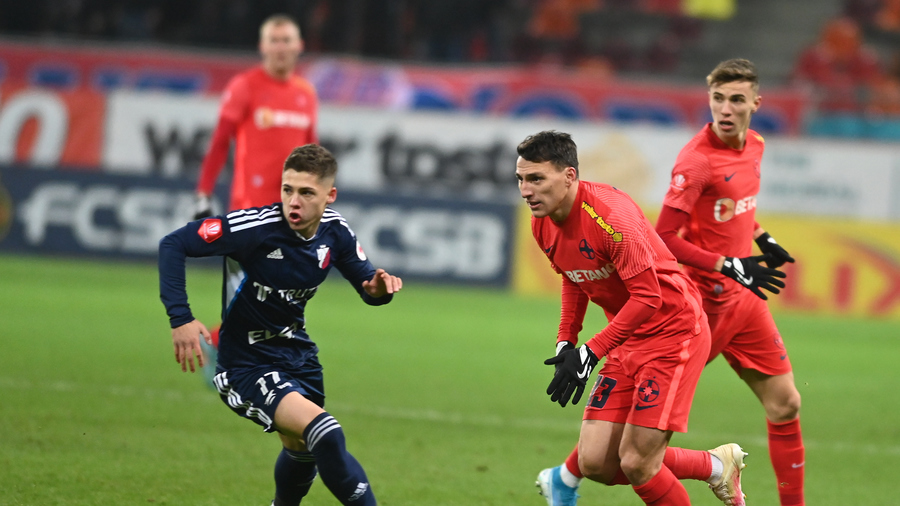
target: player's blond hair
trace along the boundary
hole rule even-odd
[[[706,79],[708,87],[733,82],[743,81],[750,82],[754,91],[758,93],[759,89],[759,80],[757,70],[754,64],[750,61],[746,59],[731,59],[719,63],[707,77]]]
[[[308,144],[306,145],[294,148],[284,163],[283,171],[292,170],[299,172],[307,172],[317,176],[320,181],[325,180],[335,180],[337,169],[337,164],[336,160],[331,152],[322,146],[315,144]]]
[[[292,25],[297,28],[298,36],[300,36],[300,29],[299,25],[292,17],[285,14],[274,14],[265,19],[260,26],[259,33],[260,40],[262,40],[265,28],[269,25],[278,26],[286,24]]]

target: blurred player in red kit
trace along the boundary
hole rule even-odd
[[[516,174],[521,194],[532,212],[532,235],[562,278],[562,307],[556,355],[544,362],[557,368],[546,392],[564,407],[570,398],[577,404],[593,369],[603,357],[607,358],[587,399],[578,447],[579,465],[591,478],[608,484],[630,484],[645,504],[683,506],[691,503],[680,477],[714,482],[716,494],[731,497],[735,505],[744,504],[739,482],[745,454],[737,444],[727,444],[709,452],[667,447],[673,432],[685,432],[695,389],[710,349],[709,328],[697,288],[682,270],[642,212],[626,193],[608,185],[579,180],[576,146],[568,134],[547,130],[526,138],[518,147]],[[610,324],[579,348],[575,348],[589,301],[603,307]],[[542,473],[550,489],[561,479],[559,468]],[[574,487],[570,487],[571,497],[558,499],[575,501]]]
[[[318,142],[316,130],[318,101],[314,88],[308,81],[294,73],[297,60],[304,49],[298,24],[289,16],[278,14],[267,18],[260,27],[259,50],[262,56],[262,64],[233,77],[224,90],[218,122],[207,153],[202,164],[196,191],[197,195],[194,220],[212,216],[211,196],[217,179],[227,158],[231,140],[235,140],[234,165],[229,206],[229,210],[266,206],[281,200],[281,177],[284,160],[295,147]],[[204,346],[204,350],[211,356],[207,363],[215,365],[215,350]],[[213,345],[217,346],[219,328],[211,328]],[[206,376],[210,380],[215,370],[208,368]]]
[[[316,131],[317,111],[317,98],[314,88],[308,81],[294,73],[297,60],[303,49],[299,28],[295,21],[284,15],[273,15],[263,22],[260,29],[259,50],[262,56],[262,64],[235,76],[228,84],[224,92],[218,122],[207,153],[201,167],[197,189],[197,205],[195,219],[205,218],[212,214],[210,199],[217,178],[227,158],[231,139],[235,139],[234,171],[231,188],[229,210],[269,205],[279,201],[282,166],[285,158],[295,147],[318,142]]]

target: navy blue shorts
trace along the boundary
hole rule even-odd
[[[234,412],[263,426],[266,432],[275,432],[274,419],[276,409],[282,398],[289,393],[295,391],[324,409],[324,385],[321,364],[313,357],[301,368],[293,369],[272,365],[218,371],[213,382],[222,399]]]

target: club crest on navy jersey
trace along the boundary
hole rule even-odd
[[[317,250],[318,266],[320,269],[324,269],[328,267],[330,262],[330,250],[329,246],[325,245],[320,245]]]

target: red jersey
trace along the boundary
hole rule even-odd
[[[744,147],[741,151],[727,146],[707,124],[680,152],[672,172],[672,181],[662,204],[687,212],[691,216],[682,234],[685,240],[704,250],[729,257],[746,257],[752,254],[753,233],[757,227],[755,219],[756,200],[760,187],[760,164],[764,149],[764,138],[751,129],[747,133]],[[741,285],[719,273],[685,266],[686,270],[698,285],[705,299],[725,300],[745,289]]]
[[[573,208],[562,223],[556,223],[550,217],[532,218],[533,235],[555,270],[563,275],[563,315],[560,327],[559,340],[577,341],[588,299],[603,308],[612,326],[616,316],[633,295],[625,284],[631,279],[650,273],[653,286],[647,288],[656,292],[657,306],[650,317],[642,321],[630,336],[629,345],[637,348],[653,346],[650,338],[689,337],[700,332],[700,320],[703,315],[698,293],[637,205],[627,194],[606,184],[580,181]],[[566,296],[574,291],[579,295]]]
[[[224,91],[219,123],[201,169],[197,192],[210,194],[226,158],[231,136],[235,138],[234,172],[232,180],[230,210],[268,205],[280,201],[281,175],[285,159],[295,147],[318,142],[315,126],[317,121],[317,98],[313,86],[300,76],[292,75],[286,80],[280,80],[271,76],[260,66],[233,77]]]

